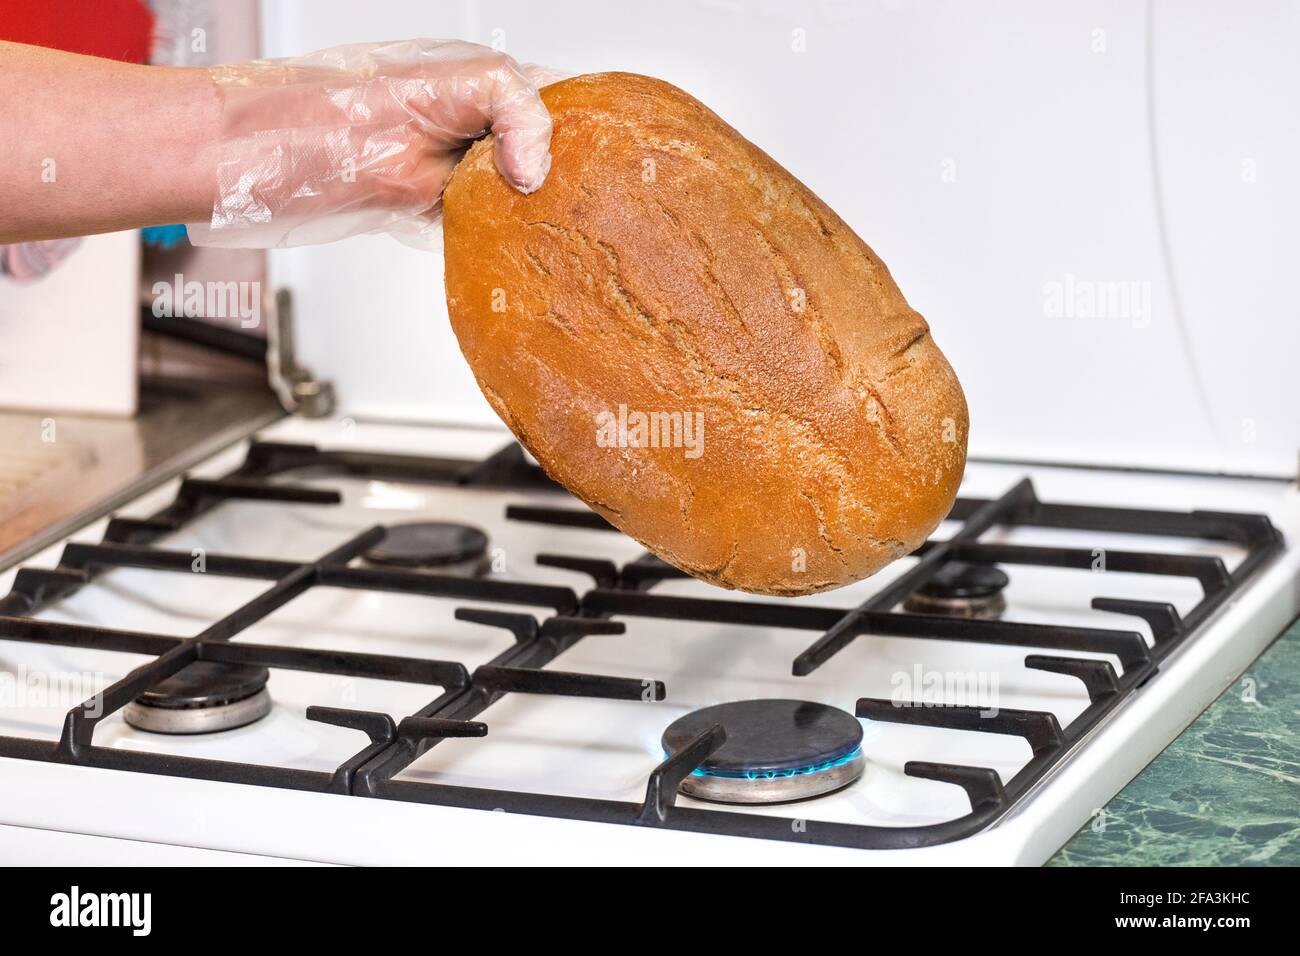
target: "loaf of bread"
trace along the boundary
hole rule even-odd
[[[835,213],[789,173],[690,95],[658,79],[611,72],[575,77],[541,91],[554,120],[551,173],[542,188],[529,196],[513,190],[495,169],[490,140],[475,144],[452,174],[444,195],[447,300],[452,326],[480,387],[495,411],[549,474],[606,519],[664,560],[711,584],[765,594],[796,595],[830,589],[862,578],[916,548],[949,512],[964,469],[968,421],[963,391],[922,317],[908,306],[884,264]]]

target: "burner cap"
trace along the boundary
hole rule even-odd
[[[971,618],[991,618],[999,616],[1006,606],[1002,592],[1009,582],[1008,574],[994,566],[952,561],[941,566],[928,581],[911,594],[903,604],[906,610],[918,613],[942,614]]]
[[[1009,576],[996,566],[990,565],[971,564],[963,562],[947,562],[917,591],[928,596],[947,598],[972,598],[987,597],[999,592],[1009,583]]]
[[[271,700],[266,688],[269,673],[265,667],[225,664],[200,661],[189,665],[159,683],[126,706],[122,714],[127,723],[138,729],[160,733],[181,734],[207,733],[236,728],[254,722],[270,712]]]
[[[721,724],[727,733],[726,743],[681,783],[681,792],[693,797],[727,803],[775,803],[805,799],[836,791],[850,784],[862,773],[865,763],[861,749],[863,730],[857,719],[845,711],[820,703],[781,699],[760,699],[724,703],[693,711],[673,722],[664,732],[661,744],[670,755],[685,746],[691,739],[715,724]]]
[[[370,563],[406,567],[433,568],[445,571],[454,570],[461,566],[475,567],[487,553],[488,539],[484,532],[472,526],[445,522],[412,522],[387,527],[384,539],[363,554],[364,559]]]

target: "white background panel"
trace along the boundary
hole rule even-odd
[[[1296,14],[1284,5],[1147,5],[1123,2],[1032,3],[870,2],[782,3],[669,0],[652,5],[591,2],[344,3],[266,0],[267,53],[288,55],[342,42],[415,36],[456,36],[501,45],[520,59],[577,72],[618,69],[655,74],[692,92],[809,185],[879,252],[958,370],[971,405],[973,454],[1016,458],[1282,474],[1294,472],[1300,439],[1293,370],[1299,334],[1284,267],[1297,252],[1295,166],[1299,149],[1295,124],[1279,122],[1300,69],[1277,33],[1296,35]],[[406,249],[388,237],[366,237],[325,247],[276,253],[273,273],[299,296],[304,358],[318,373],[336,379],[346,408],[358,415],[483,422],[491,419],[446,324],[439,257]],[[1139,293],[1134,303],[1053,314],[1047,297],[1054,287],[1096,297],[1123,286]],[[1259,177],[1248,189],[1239,176],[1243,158],[1255,160]]]

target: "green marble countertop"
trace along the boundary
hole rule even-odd
[[[1057,866],[1098,865],[1300,865],[1300,623],[1298,619],[1233,685],[1105,807],[1103,811],[1048,862]]]

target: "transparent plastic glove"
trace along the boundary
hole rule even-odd
[[[527,74],[513,59],[489,48],[467,42],[420,39],[390,43],[346,45],[288,60],[263,60],[209,70],[222,101],[222,137],[219,145],[212,222],[187,227],[195,245],[268,248],[326,242],[361,233],[390,232],[411,246],[435,247],[441,194],[447,178],[470,142],[493,130],[497,168],[520,192],[532,192],[542,184],[550,165],[551,119]]]

